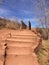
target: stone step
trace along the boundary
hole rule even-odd
[[[12,39],[14,38],[10,39],[12,38],[7,38],[6,40],[2,40],[2,44],[8,43],[10,42],[13,43],[11,42],[15,43],[19,43],[17,42],[22,43],[20,42],[25,43],[32,43],[34,42],[30,40],[26,40],[18,39]],[[6,43],[4,43],[4,42],[5,42]]]
[[[8,33],[15,34],[23,34],[21,33],[26,34],[32,34],[33,32],[29,30],[25,30],[19,31],[21,30],[17,31],[19,30],[15,31],[17,30],[13,31],[11,31]]]
[[[33,51],[38,45],[38,43],[24,43],[20,42],[22,43],[16,43],[10,42],[6,44],[8,45],[6,46],[11,47],[9,46],[14,47],[19,47],[17,48],[21,47],[19,48],[24,47],[28,47],[26,48],[31,47]]]
[[[20,44],[19,42],[17,43],[10,42],[6,44],[8,45],[6,46],[17,47],[29,47],[36,46],[38,44],[34,42],[32,43],[27,43],[29,42],[25,43],[21,42]]]
[[[19,38],[11,37],[12,38],[7,38],[7,40],[18,41],[30,41],[28,42],[35,40],[33,41],[37,41],[37,38],[21,38],[23,37]]]
[[[7,41],[11,41],[22,42],[32,42],[33,44],[33,40],[28,39],[30,40],[24,39],[13,39],[9,38],[11,39],[7,39]]]
[[[21,33],[23,34],[8,34],[12,36],[10,37],[15,36],[27,36],[30,37],[28,36],[33,37],[37,37],[37,35],[31,34],[25,34]]]
[[[7,43],[7,46],[16,47],[30,47],[34,44],[30,43],[16,43],[11,42]]]
[[[17,31],[16,30],[14,31],[10,31],[7,33],[16,34],[22,34],[20,33],[27,34],[32,34],[34,32],[30,31],[23,31],[25,30],[19,31],[21,30]]]
[[[35,36],[37,35],[33,33],[35,32],[29,31],[13,31],[12,33],[12,31],[7,34],[9,35],[13,35],[11,36],[15,35],[13,36],[20,35],[31,35]]]
[[[32,54],[32,50],[29,46],[28,48],[26,47],[20,47],[22,48],[18,47],[11,47],[11,46],[7,48],[7,55],[12,55],[10,54],[15,55],[15,54],[18,55],[27,55]]]
[[[28,36],[13,36],[11,37],[7,37],[7,39],[11,39],[9,38],[14,39],[29,39],[31,40],[36,39],[34,40],[38,39],[36,37]]]
[[[7,45],[10,46],[11,46],[15,47],[13,46],[18,47],[30,47],[32,44],[32,46],[36,46],[38,44],[36,40],[36,43],[35,41],[31,42],[27,42],[23,41],[25,42],[17,41],[7,41]]]
[[[8,40],[5,42],[9,43],[9,42],[13,43],[11,42],[16,43],[22,43],[20,42],[25,43],[33,43],[33,41],[25,41],[13,40]]]

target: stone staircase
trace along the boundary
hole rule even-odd
[[[5,40],[3,36],[2,39],[0,37],[0,65],[39,65],[38,61],[36,60],[38,60],[36,55],[35,52],[35,48],[37,48],[40,43],[39,39],[40,41],[40,37],[38,36],[36,36],[38,35],[33,32],[29,30],[21,30],[23,31],[17,30],[19,31],[13,31],[7,32]],[[2,33],[2,35],[3,35],[3,34]]]

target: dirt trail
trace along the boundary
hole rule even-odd
[[[12,30],[0,30],[0,65],[39,65],[37,57],[35,53],[35,51],[37,51],[38,50],[41,43],[40,40],[40,36],[39,36],[33,32],[29,30],[21,30],[23,31],[17,30],[18,31],[14,30],[16,31]]]

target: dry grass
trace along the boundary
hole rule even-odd
[[[40,65],[49,65],[49,40],[45,41],[44,39],[42,42],[42,47],[38,53],[37,56],[38,54],[38,60]]]
[[[12,21],[7,19],[1,18],[0,19],[0,29],[6,28],[9,29],[15,29],[13,30],[18,29],[20,28],[20,23],[17,21]]]

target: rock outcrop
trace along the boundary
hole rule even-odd
[[[27,27],[27,25],[22,21],[21,20],[20,29],[20,30],[28,28]]]
[[[28,25],[27,29],[30,30],[31,30],[31,23],[32,22],[28,21]]]

